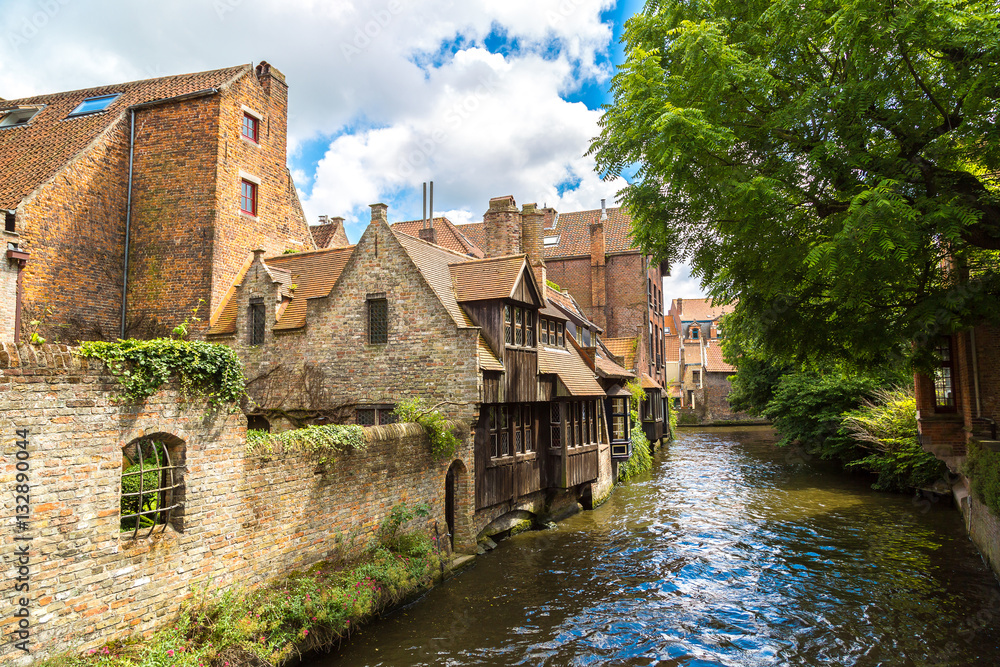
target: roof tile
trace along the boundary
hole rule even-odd
[[[513,255],[503,257],[468,261],[451,265],[451,274],[455,293],[459,302],[493,299],[505,299],[510,297],[526,266],[525,255]]]

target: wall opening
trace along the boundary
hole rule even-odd
[[[161,433],[136,438],[122,448],[122,467],[120,491],[120,530],[123,538],[130,539],[147,538],[158,529],[161,533],[169,525],[177,531],[183,531],[183,518],[184,498],[183,477],[185,450],[183,441],[168,434]]]

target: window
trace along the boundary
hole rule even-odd
[[[562,424],[561,417],[562,403],[551,403],[550,408],[550,448],[559,449],[562,447]]]
[[[183,451],[175,446],[173,453],[164,442],[150,439],[136,440],[123,448],[121,482],[120,511],[120,532],[132,532],[131,538],[137,538],[140,530],[149,529],[143,537],[148,537],[158,525],[164,530],[174,514],[175,528],[181,529],[179,522],[182,503],[181,476]]]
[[[565,347],[564,326],[560,321],[557,325],[557,345],[560,347]]]
[[[525,403],[522,407],[522,423],[524,431],[524,452],[531,452],[535,451],[533,433],[533,427],[534,425],[531,406]]]
[[[388,405],[366,406],[361,406],[356,409],[355,414],[356,424],[364,426],[370,426],[391,424],[398,422],[395,413],[395,405]]]
[[[512,308],[508,305],[504,305],[505,341],[507,345],[513,345],[514,343],[512,319]]]
[[[265,307],[263,298],[250,298],[248,320],[249,344],[252,346],[260,345],[264,342],[266,319]]]
[[[935,351],[940,360],[939,364],[934,373],[935,401],[935,410],[939,412],[954,412],[956,408],[954,390],[954,379],[951,338],[943,338],[936,347]]]
[[[689,331],[689,337],[692,339],[698,339],[699,337],[699,329],[696,327],[692,327]]]
[[[387,344],[388,340],[388,307],[387,300],[384,293],[370,294],[367,298],[368,314],[368,333],[369,343],[374,345]]]
[[[15,211],[11,210],[6,210],[4,215],[5,221],[5,231],[10,232],[16,232],[16,216]]]
[[[500,447],[499,456],[503,457],[511,455],[510,447],[509,432],[509,414],[507,406],[500,406]]]
[[[27,125],[30,121],[41,109],[39,108],[31,108],[27,109],[17,109],[5,112],[1,112],[0,121],[0,128],[11,127],[17,127]]]
[[[518,347],[524,345],[524,331],[523,327],[524,323],[524,314],[523,309],[519,307],[515,307],[514,311],[515,343]]]
[[[498,458],[499,454],[499,415],[500,407],[494,405],[489,407],[489,432],[491,447],[491,458]]]
[[[488,419],[488,427],[490,442],[490,456],[494,459],[535,452],[534,424],[531,404],[502,404],[489,406]]]
[[[259,144],[259,119],[248,113],[244,112],[241,129],[241,136],[246,139],[256,144]]]
[[[119,93],[111,95],[89,98],[82,101],[69,115],[70,117],[99,112],[105,110],[121,95]]]
[[[546,345],[548,344],[548,320],[540,317],[539,324],[539,339],[541,344]]]
[[[535,347],[535,330],[534,321],[535,313],[530,310],[525,310],[525,317],[526,330],[525,335],[525,345],[529,347]]]
[[[258,185],[246,179],[241,179],[240,210],[245,213],[256,216],[257,214],[257,199]]]
[[[627,425],[627,398],[623,397],[613,397],[611,400],[611,437],[613,441],[629,441]]]
[[[524,452],[524,447],[521,409],[517,406],[513,406],[512,413],[513,438],[514,444],[514,452],[520,454]]]
[[[700,384],[701,380],[701,372],[697,370],[693,370],[692,373],[692,382],[696,384]]]
[[[560,238],[559,234],[554,236],[543,236],[543,247],[554,247],[559,245]]]
[[[599,426],[601,417],[601,402],[596,400],[592,404],[593,412],[591,422],[591,442],[595,443],[599,442],[599,436],[600,430]]]

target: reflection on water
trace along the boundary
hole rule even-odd
[[[619,489],[602,508],[573,517],[552,530],[518,535],[477,561],[475,566],[405,609],[363,630],[338,654],[323,659],[318,667],[361,665],[718,665],[746,667],[761,665],[1000,665],[1000,589],[963,531],[960,514],[953,508],[870,491],[868,481],[848,478],[830,468],[774,447],[767,429],[686,430],[658,456],[652,473]]]

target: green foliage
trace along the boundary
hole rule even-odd
[[[182,395],[203,398],[213,407],[233,406],[246,395],[242,364],[232,348],[207,342],[163,339],[143,340],[130,339],[113,342],[94,341],[82,343],[77,353],[81,356],[98,358],[105,362],[120,384],[122,398],[131,403],[140,403],[154,393],[173,376],[179,378]]]
[[[869,453],[864,457],[849,463],[849,467],[857,467],[879,475],[872,487],[879,490],[903,491],[930,485],[945,476],[946,470],[944,463],[931,454],[923,450],[917,440],[917,413],[915,400],[912,391],[897,388],[877,391],[874,400],[867,401],[858,409],[846,412],[842,417],[842,431],[854,438],[854,442]]]
[[[546,279],[546,284],[548,287],[560,292],[562,291],[561,287],[556,283],[554,281]]]
[[[261,589],[236,588],[214,596],[198,589],[184,606],[178,619],[147,638],[136,636],[109,644],[82,656],[66,654],[42,662],[41,667],[219,667],[242,665],[278,666],[297,662],[306,651],[330,649],[348,636],[359,624],[429,584],[438,562],[433,556],[404,556],[379,548],[368,553],[364,561],[346,569],[335,569],[330,563],[321,563],[304,573],[296,573]]]
[[[793,371],[795,366],[786,362],[778,361],[755,350],[744,350],[737,337],[733,336],[726,339],[722,344],[726,360],[737,368],[737,373],[730,377],[730,392],[726,398],[733,412],[741,412],[760,417],[768,404],[773,398],[783,376]]]
[[[431,543],[429,537],[423,531],[400,531],[401,527],[415,518],[425,518],[430,515],[430,506],[422,502],[411,507],[402,502],[393,507],[380,525],[378,537],[380,546],[393,552],[408,556],[427,557],[431,551]]]
[[[248,429],[247,436],[246,455],[268,457],[292,452],[302,454],[317,455],[321,464],[332,464],[335,460],[335,455],[342,452],[365,449],[367,445],[364,428],[357,425],[324,424],[272,433],[262,430]]]
[[[630,394],[630,411],[633,415],[633,420],[638,420],[638,412],[641,405],[646,400],[646,394],[640,383],[636,378],[628,382],[625,388]]]
[[[658,259],[686,259],[715,299],[736,306],[725,327],[759,341],[766,358],[822,361],[839,358],[858,370],[903,357],[925,363],[935,337],[979,322],[1000,320],[1000,264],[994,260],[1000,245],[1000,139],[995,81],[1000,80],[1000,32],[995,3],[939,0],[887,3],[877,0],[822,0],[750,2],[653,0],[625,25],[625,59],[611,85],[614,99],[601,120],[602,131],[591,148],[600,172],[612,178],[638,165],[638,172],[621,194],[633,218],[635,239]]]
[[[638,420],[633,416],[631,431],[631,439],[632,453],[628,460],[618,466],[618,477],[620,481],[625,482],[644,472],[651,470],[652,466],[651,446]]]
[[[434,457],[440,459],[451,459],[460,446],[461,442],[454,434],[448,424],[447,420],[439,410],[427,406],[424,400],[420,398],[402,400],[395,408],[394,413],[399,422],[420,424],[428,435]]]
[[[678,420],[679,418],[677,410],[674,408],[672,400],[667,400],[666,402],[668,413],[669,436],[671,440],[676,440]]]
[[[168,461],[163,443],[156,441],[151,441],[143,445],[149,447],[148,454],[141,464],[137,461],[133,462],[126,458],[121,481],[121,493],[120,510],[122,517],[120,524],[120,531],[133,531],[138,520],[140,529],[152,526],[154,522],[154,515],[124,518],[125,514],[135,514],[141,511],[155,510],[158,506],[158,492],[146,493],[150,489],[157,490],[160,486],[161,472],[156,469],[166,465]],[[126,493],[139,493],[141,480],[143,495],[125,496]],[[140,469],[147,472],[139,473]]]
[[[985,447],[977,441],[971,441],[967,447],[967,459],[963,471],[970,480],[972,491],[978,499],[986,505],[996,516],[1000,516],[1000,454]]]
[[[181,340],[187,339],[192,320],[194,322],[200,322],[201,318],[197,316],[198,311],[205,302],[205,298],[199,298],[198,302],[193,308],[190,315],[180,324],[173,329],[171,334],[174,339]]]

